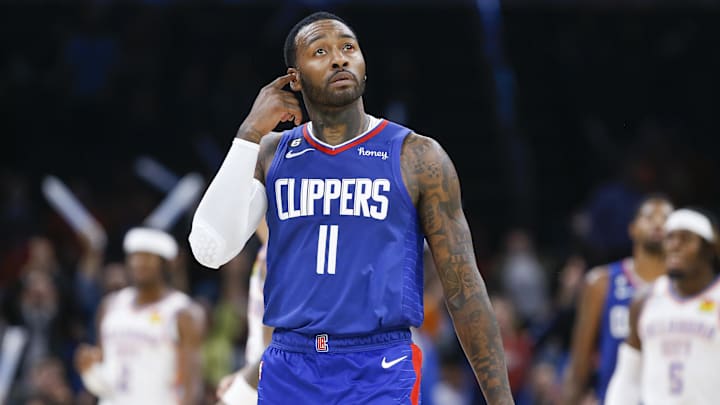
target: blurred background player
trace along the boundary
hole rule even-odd
[[[170,287],[166,273],[168,262],[176,258],[178,247],[173,237],[162,231],[146,228],[134,228],[127,233],[123,244],[132,281],[132,286],[124,288],[106,297],[101,304],[98,317],[98,347],[83,345],[76,352],[76,366],[87,389],[100,398],[100,403],[109,405],[132,404],[196,404],[200,398],[201,384],[201,364],[200,347],[203,339],[204,323],[202,311],[188,296]]]
[[[266,275],[266,256],[268,229],[264,218],[256,231],[256,235],[262,244],[255,260],[249,282],[247,319],[248,329],[248,336],[245,348],[245,367],[239,371],[223,378],[218,386],[217,393],[221,404],[234,405],[257,403],[257,392],[256,388],[258,381],[258,364],[266,347],[270,342],[273,328],[264,326],[262,322],[264,311],[263,289]]]
[[[660,277],[650,289],[638,295],[633,301],[630,314],[630,335],[619,349],[618,364],[609,386],[606,398],[607,405],[634,405],[639,403],[656,405],[683,404],[704,405],[717,404],[720,396],[720,286],[718,282],[719,258],[717,223],[701,210],[680,209],[672,213],[666,222],[664,246],[667,274]]]
[[[570,365],[565,378],[563,397],[563,403],[567,405],[576,405],[588,394],[587,386],[593,373],[598,372],[594,392],[601,404],[615,365],[618,345],[628,336],[629,328],[628,322],[629,306],[633,295],[637,289],[642,288],[665,272],[662,250],[663,225],[674,207],[666,197],[653,195],[643,200],[636,211],[635,217],[629,227],[629,234],[633,242],[632,257],[593,269],[587,274],[584,291],[581,295],[579,310],[574,328],[571,352]],[[599,356],[598,362],[595,361],[596,351]]]

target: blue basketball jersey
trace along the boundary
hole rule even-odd
[[[633,282],[637,277],[633,276],[632,263],[631,258],[608,264],[609,274],[609,283],[601,320],[599,342],[599,364],[597,376],[596,393],[601,404],[603,403],[605,394],[616,365],[618,347],[629,336],[629,309],[635,290],[635,286]]]
[[[332,147],[314,138],[306,124],[286,132],[282,136],[266,179],[268,203],[267,220],[269,231],[267,258],[267,275],[264,290],[265,305],[264,324],[307,334],[360,335],[421,325],[423,318],[423,238],[415,208],[402,180],[400,165],[400,155],[403,141],[411,130],[383,119],[373,129],[346,143]]]

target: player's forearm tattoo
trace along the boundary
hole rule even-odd
[[[432,251],[435,264],[444,289],[446,301],[459,339],[489,404],[501,404],[512,403],[502,342],[485,286],[476,265],[470,232],[461,205],[459,184],[456,172],[450,159],[434,141],[417,136],[410,136],[405,144],[402,164],[403,174],[410,193],[416,201],[421,224]]]
[[[247,125],[241,125],[236,134],[236,138],[247,140],[252,142],[259,143],[264,134],[252,127]]]

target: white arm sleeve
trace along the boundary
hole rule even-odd
[[[618,350],[618,356],[616,368],[610,381],[605,398],[605,405],[635,405],[640,403],[641,391],[642,356],[640,351],[634,348],[626,343],[622,343]]]
[[[255,231],[267,209],[267,199],[264,185],[254,178],[255,167],[260,145],[236,138],[233,143],[221,167],[202,198],[194,215],[189,241],[193,254],[198,262],[207,267],[216,268],[228,262],[238,254]]]
[[[102,364],[94,363],[88,370],[81,374],[82,381],[87,390],[99,398],[108,399],[112,394],[112,387],[105,375]]]

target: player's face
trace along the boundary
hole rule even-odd
[[[342,107],[352,103],[363,95],[365,87],[365,62],[357,40],[352,32],[347,26],[336,20],[320,20],[305,26],[298,34],[296,38],[296,67],[287,69],[289,73],[295,72],[299,81],[292,86],[294,91],[301,90],[306,98],[314,104],[331,107]]]
[[[672,205],[666,201],[662,200],[649,200],[640,209],[637,216],[630,227],[630,234],[635,244],[640,244],[647,251],[658,254],[662,252],[662,247],[664,235],[663,228],[665,222],[673,209]]]
[[[704,259],[700,253],[702,248],[703,243],[701,237],[694,233],[683,230],[677,230],[668,233],[665,237],[663,245],[665,253],[665,259],[668,275],[672,278],[679,279],[684,278],[693,277],[702,266]]]
[[[127,266],[130,271],[133,284],[140,287],[150,284],[154,284],[163,279],[162,273],[163,269],[163,261],[161,257],[154,254],[142,252],[131,253],[127,258]]]

